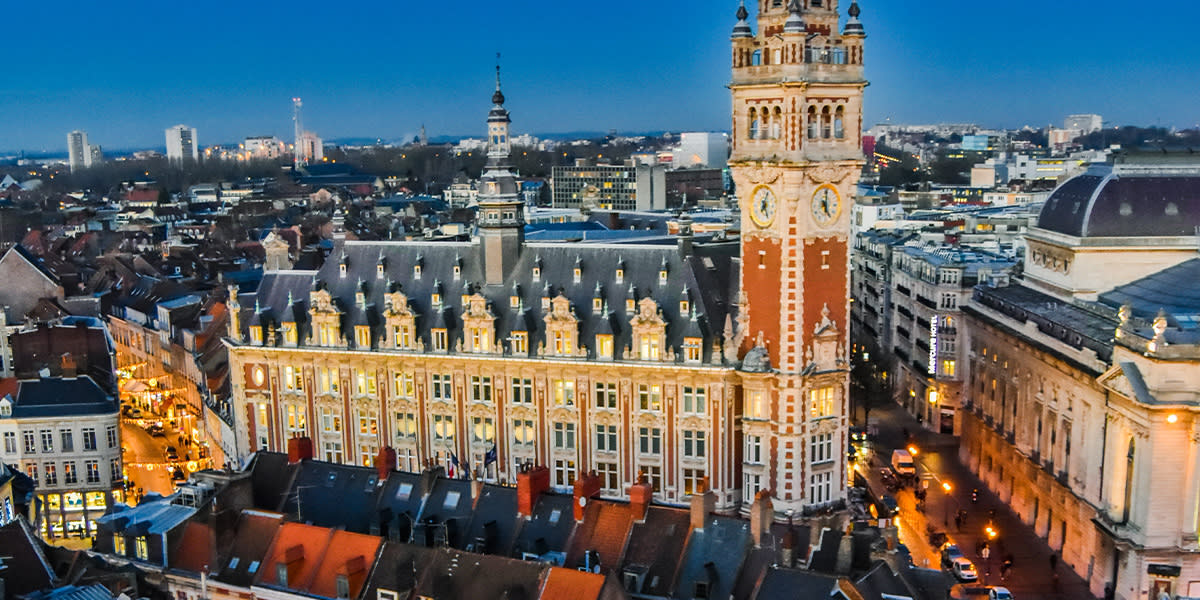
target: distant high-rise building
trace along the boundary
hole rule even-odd
[[[707,168],[724,168],[727,162],[729,154],[729,143],[728,136],[723,133],[699,132],[681,133],[680,143],[673,156],[673,167],[678,168],[700,167]]]
[[[313,132],[309,131],[305,131],[298,139],[299,147],[295,149],[297,160],[301,161],[305,164],[323,161],[324,156],[323,151],[323,140]]]
[[[88,142],[88,137],[86,131],[76,130],[71,132],[67,135],[69,158],[69,165],[72,172],[85,168],[90,166],[90,150]]]
[[[199,154],[196,129],[180,124],[165,130],[166,140],[166,147],[168,160],[174,163],[181,163],[186,160],[197,161]]]
[[[1080,135],[1086,135],[1100,130],[1103,126],[1103,121],[1101,116],[1096,114],[1077,114],[1068,116],[1064,121],[1064,129],[1069,130],[1076,130],[1080,132]]]
[[[246,137],[242,146],[242,151],[238,155],[239,160],[274,160],[280,157],[286,151],[286,144],[277,138],[270,136]]]
[[[104,161],[102,149],[100,145],[88,145],[87,159],[85,162],[85,166],[89,168],[101,165]]]
[[[574,166],[554,166],[553,171],[553,207],[558,208],[585,208],[623,211],[664,209],[666,204],[665,166],[641,164],[629,159],[622,164],[597,164],[593,161],[579,158]]]

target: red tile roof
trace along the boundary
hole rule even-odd
[[[349,586],[349,598],[356,598],[361,590],[375,561],[382,541],[380,537],[360,534],[339,530],[335,531],[315,576],[308,590],[310,594],[331,598],[337,598],[337,576],[342,575],[348,576]]]
[[[215,535],[211,528],[205,523],[190,520],[186,525],[174,552],[171,556],[171,567],[196,573],[207,571],[215,571],[219,569]]]
[[[277,531],[273,542],[264,559],[255,583],[285,587],[295,590],[306,591],[320,563],[323,554],[334,531],[329,529],[298,523],[284,523]],[[281,584],[277,579],[277,565],[281,562],[289,564],[286,584]]]
[[[540,595],[540,600],[581,600],[598,598],[605,582],[605,575],[583,572],[571,569],[556,567],[552,567],[547,574]]]
[[[633,514],[629,504],[612,502],[601,500],[594,500],[587,506],[582,523],[578,525],[571,543],[566,566],[582,566],[584,562],[584,553],[590,550],[596,551],[599,555],[601,565],[608,569],[616,569],[620,563],[633,522]]]

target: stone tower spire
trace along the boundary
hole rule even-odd
[[[496,78],[496,89],[492,97],[493,106],[489,112],[487,120],[489,138],[486,164],[479,185],[477,221],[482,262],[484,266],[485,283],[489,285],[501,285],[518,260],[524,241],[524,206],[519,194],[519,183],[509,164],[511,150],[509,113],[504,107],[505,98],[501,90],[499,55],[497,53]]]

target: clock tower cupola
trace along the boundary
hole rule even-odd
[[[744,426],[747,448],[762,448],[763,461],[743,463],[743,499],[770,489],[776,509],[782,512],[835,503],[845,497],[849,378],[849,213],[864,161],[862,151],[862,111],[865,34],[857,1],[850,4],[845,28],[839,32],[838,0],[760,0],[753,20],[743,4],[731,37],[733,106],[730,168],[741,212],[741,310],[739,316],[740,353],[743,358]],[[747,368],[746,355],[753,355],[753,368]]]

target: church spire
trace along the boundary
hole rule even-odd
[[[500,54],[499,51],[496,55],[497,62],[496,63],[496,88],[492,98],[493,105],[499,106],[504,106],[505,98],[501,90],[501,75]]]
[[[752,38],[753,34],[752,30],[747,20],[749,13],[746,8],[744,0],[741,0],[736,16],[738,20],[733,30],[732,35],[733,38]]]

